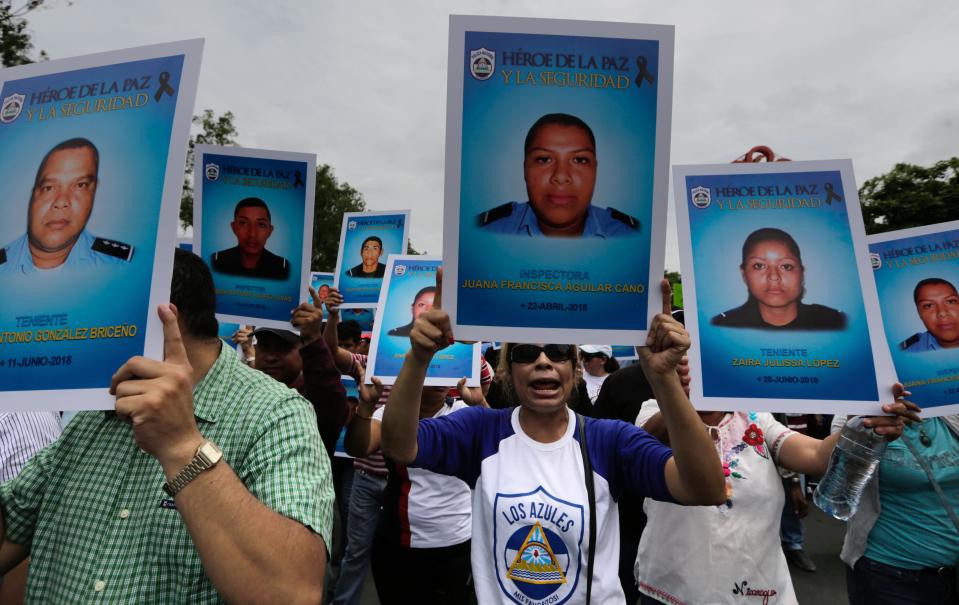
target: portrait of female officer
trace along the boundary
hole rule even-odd
[[[711,325],[739,328],[754,328],[776,330],[840,330],[846,327],[846,314],[823,305],[802,303],[805,292],[805,270],[798,245],[791,235],[778,228],[761,228],[751,233],[743,243],[740,273],[748,291],[748,299],[743,305],[719,314],[712,318]]]

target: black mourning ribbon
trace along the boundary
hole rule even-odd
[[[170,73],[166,71],[162,71],[159,77],[159,87],[154,96],[155,101],[159,102],[164,94],[168,94],[172,97],[176,91],[169,83],[170,77]]]
[[[304,182],[301,177],[301,172],[296,170],[295,175],[295,179],[294,188],[302,186],[304,186]]]
[[[643,79],[651,85],[654,85],[654,77],[652,73],[648,68],[648,59],[644,56],[638,56],[636,62],[639,71],[634,81],[637,87],[641,87]]]
[[[832,201],[842,202],[842,197],[834,192],[834,186],[831,182],[827,182],[824,186],[825,191],[828,195],[825,201],[826,203],[831,205]]]

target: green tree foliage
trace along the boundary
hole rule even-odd
[[[41,50],[37,58],[33,59],[32,52],[34,48],[25,15],[30,12],[39,8],[44,4],[45,0],[27,0],[18,6],[14,6],[13,0],[0,0],[0,61],[4,67],[8,67],[32,63],[37,60],[44,61],[48,58],[45,52]]]
[[[312,271],[334,271],[336,262],[343,214],[347,212],[358,212],[366,210],[366,205],[361,193],[347,183],[338,181],[331,166],[324,164],[317,168],[314,210],[314,224],[312,258]]]
[[[185,227],[193,224],[193,176],[195,161],[194,150],[196,144],[235,145],[238,132],[234,124],[234,114],[228,111],[217,117],[212,109],[206,109],[199,115],[195,115],[192,120],[194,125],[199,128],[199,132],[191,135],[189,140],[180,210],[180,221]]]
[[[929,167],[899,163],[889,172],[866,181],[859,191],[866,231],[870,234],[942,222],[959,219],[959,156],[936,163]]]

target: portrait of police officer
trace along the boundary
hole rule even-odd
[[[369,236],[362,241],[361,248],[361,256],[362,262],[348,270],[345,274],[349,277],[358,278],[384,278],[386,265],[378,261],[383,253],[383,244],[381,238],[374,236]]]
[[[414,323],[420,316],[424,312],[432,308],[434,301],[436,289],[434,286],[427,286],[418,291],[414,298],[411,308],[412,318],[409,323],[389,330],[387,336],[409,337]]]
[[[913,297],[917,312],[926,330],[912,335],[900,343],[900,349],[909,352],[922,352],[959,347],[959,293],[953,283],[941,278],[927,278],[918,282],[914,289]]]
[[[86,228],[92,212],[98,183],[99,151],[91,141],[85,138],[72,138],[56,145],[45,154],[37,170],[28,206],[26,233],[0,249],[0,274],[23,274],[60,268],[72,270],[127,265],[133,256],[134,247],[124,242],[93,236]]]
[[[528,198],[527,202],[509,202],[477,215],[477,222],[480,228],[489,233],[555,237],[617,237],[633,235],[639,232],[641,227],[639,220],[614,208],[606,208],[592,204],[598,166],[598,160],[595,137],[590,127],[580,118],[564,113],[542,115],[530,128],[524,142],[524,176]]]
[[[238,202],[235,208],[233,220],[230,224],[233,232],[237,239],[237,246],[214,253],[211,257],[211,267],[217,272],[232,275],[278,280],[286,280],[290,272],[289,262],[284,258],[271,252],[264,247],[274,231],[270,210],[265,202],[257,197],[248,197]]]

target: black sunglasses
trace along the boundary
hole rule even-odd
[[[554,362],[563,362],[571,360],[573,356],[573,348],[571,345],[553,344],[548,344],[542,347],[531,344],[520,344],[511,346],[509,356],[511,363],[527,364],[535,362],[544,351],[548,359]]]

